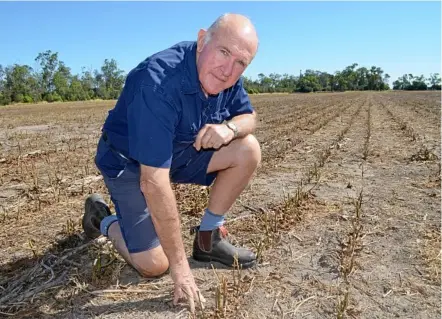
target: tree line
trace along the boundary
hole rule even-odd
[[[119,69],[117,63],[114,59],[105,59],[100,69],[88,70],[83,68],[81,74],[72,74],[71,70],[64,62],[59,59],[58,52],[46,51],[38,54],[35,60],[40,69],[35,70],[28,65],[22,65],[16,64],[4,67],[0,63],[0,106],[12,103],[32,103],[44,101],[50,102],[79,101],[97,99],[117,99],[123,87],[126,75],[123,70]],[[256,80],[243,76],[245,87],[248,93],[301,92],[331,92],[340,91],[389,90],[388,81],[391,77],[379,67],[373,66],[369,68],[359,67],[356,62],[340,71],[336,71],[335,74],[309,69],[296,75],[271,73],[267,76],[261,72]],[[393,82],[393,90],[441,90],[441,78],[437,72],[428,78],[406,74]]]
[[[381,91],[391,89],[388,83],[391,76],[379,67],[373,66],[369,68],[363,67],[358,67],[357,63],[348,66],[341,71],[337,71],[333,74],[316,70],[308,69],[304,72],[300,72],[299,76],[284,74],[271,73],[267,76],[261,72],[256,80],[245,77],[244,81],[247,91],[252,94],[257,93],[292,92],[327,92],[360,91],[372,90]],[[393,82],[393,90],[441,90],[441,79],[438,73],[434,73],[428,78],[422,76],[414,76],[410,74],[405,75]]]
[[[71,70],[64,62],[59,59],[58,53],[48,50],[38,54],[35,60],[41,68],[40,70],[35,70],[28,65],[22,65],[16,64],[6,67],[0,66],[0,104],[4,105],[12,103],[29,103],[45,101],[49,102],[78,101],[96,99],[116,99],[121,92],[125,79],[125,75],[123,71],[118,68],[117,62],[113,59],[105,59],[103,64],[99,70],[87,70],[83,69],[81,74],[72,74]]]

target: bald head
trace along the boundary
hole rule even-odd
[[[252,61],[256,54],[258,46],[258,39],[255,28],[249,19],[242,15],[229,13],[221,16],[212,24],[208,30],[201,29],[198,34],[196,59],[199,79],[204,92],[207,94],[216,94],[233,86],[238,80],[247,67]]]
[[[217,18],[207,31],[204,42],[207,43],[216,35],[223,35],[225,36],[234,35],[241,38],[245,41],[250,45],[253,57],[255,55],[258,48],[259,42],[256,30],[250,19],[243,15],[231,13],[227,13]]]

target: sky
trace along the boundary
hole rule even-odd
[[[181,41],[196,40],[199,29],[208,27],[217,17],[226,12],[240,13],[249,17],[256,27],[260,41],[259,52],[243,75],[256,79],[259,73],[269,74],[273,73],[298,75],[301,70],[311,69],[333,73],[354,63],[369,68],[373,65],[380,67],[391,76],[390,83],[404,74],[423,75],[427,77],[432,73],[441,73],[441,2],[384,2],[380,1],[366,2],[284,2],[89,2],[0,2],[0,34],[2,46],[0,50],[0,64],[4,66],[15,64],[27,64],[34,68],[38,67],[35,59],[39,53],[48,50],[58,53],[59,59],[70,67],[73,74],[80,74],[83,67],[87,69],[99,69],[106,58],[115,58],[119,68],[127,73],[141,61],[150,55]]]

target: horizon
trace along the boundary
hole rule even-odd
[[[195,40],[199,28],[208,28],[217,17],[226,12],[234,12],[246,15],[251,19],[257,29],[260,45],[257,55],[243,75],[255,80],[261,72],[266,75],[273,73],[297,76],[308,69],[334,74],[355,63],[360,67],[378,66],[390,76],[389,85],[404,74],[429,77],[433,73],[441,73],[440,2],[265,2],[254,2],[252,7],[250,2],[225,3],[211,2],[203,3],[183,2],[83,2],[35,3],[0,3],[0,28],[9,32],[2,35],[14,50],[0,51],[0,64],[4,67],[15,64],[28,65],[37,71],[39,67],[34,60],[39,53],[51,50],[71,69],[72,74],[82,74],[82,68],[99,70],[105,59],[115,59],[119,68],[126,74],[140,62],[152,54],[181,41]],[[42,21],[36,11],[50,12],[51,17]],[[152,10],[166,14],[150,15]],[[167,19],[168,24],[162,23],[163,19]],[[370,23],[375,16],[375,23]],[[177,11],[171,12],[172,7]]]

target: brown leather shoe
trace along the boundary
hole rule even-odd
[[[253,267],[256,263],[256,257],[253,252],[245,248],[238,248],[229,243],[227,239],[227,232],[226,228],[222,226],[212,231],[199,231],[199,225],[191,229],[191,234],[195,233],[195,237],[193,245],[193,258],[196,260],[205,262],[216,261],[233,268],[235,262],[234,257],[236,254],[238,261],[238,265],[243,269]]]

